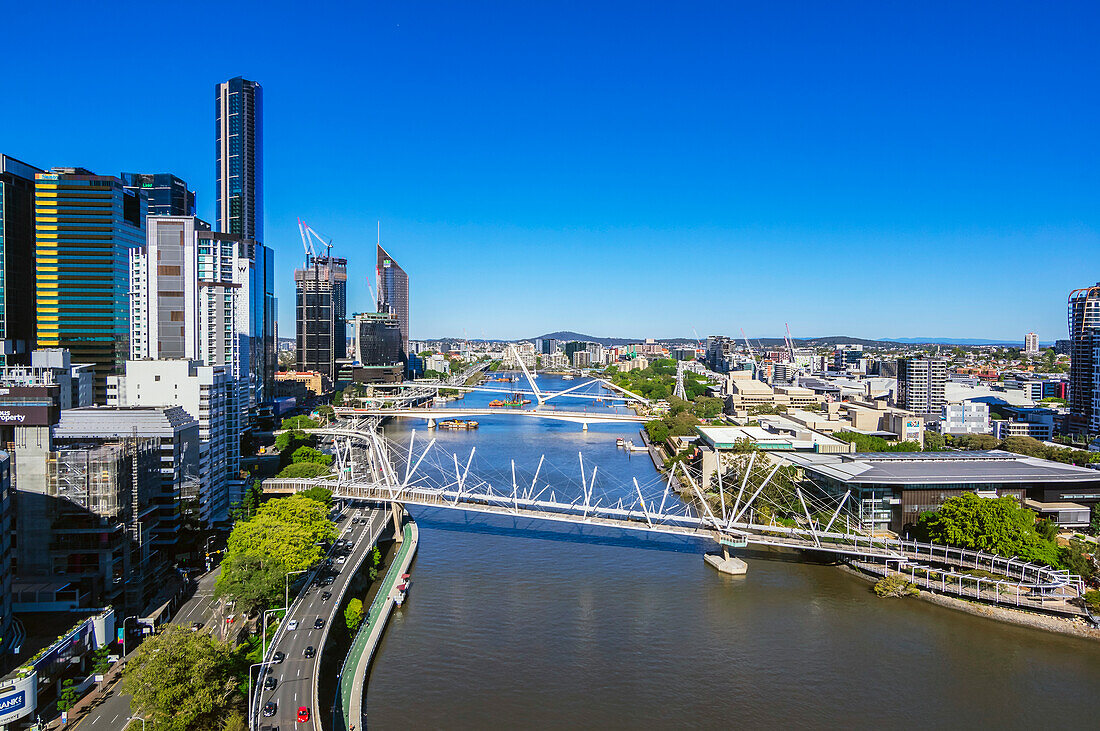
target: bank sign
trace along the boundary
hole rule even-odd
[[[34,712],[37,701],[37,674],[33,673],[26,677],[16,680],[14,684],[10,684],[0,690],[0,726],[7,724],[29,715]]]

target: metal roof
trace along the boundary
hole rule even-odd
[[[858,484],[930,485],[1012,483],[1100,482],[1100,472],[1084,468],[998,450],[973,452],[813,454],[796,453],[785,455],[785,459],[812,472],[844,482]]]

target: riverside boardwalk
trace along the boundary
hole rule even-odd
[[[401,576],[406,573],[416,552],[418,540],[418,527],[413,521],[403,527],[403,540],[372,601],[345,660],[340,679],[337,703],[335,710],[333,728],[337,731],[347,731],[365,728],[364,697],[368,670],[388,618],[395,604],[393,597],[395,589],[401,582]]]

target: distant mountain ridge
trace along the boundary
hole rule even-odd
[[[843,344],[860,345],[867,347],[893,347],[907,345],[990,346],[1022,347],[1022,341],[973,338],[948,338],[926,337],[873,339],[835,335],[792,339],[795,346],[832,347]],[[532,342],[541,339],[552,339],[562,342],[574,341],[600,343],[606,347],[621,346],[646,342],[644,338],[599,337],[572,331],[557,331],[534,337],[522,339]],[[751,337],[750,341],[754,347],[773,348],[786,346],[782,337]],[[654,338],[660,343],[692,346],[701,341],[686,338]],[[508,342],[504,340],[491,339],[485,340],[470,338],[471,342]],[[1041,347],[1053,347],[1053,342],[1040,342]],[[738,342],[743,342],[743,338],[731,337]],[[461,338],[442,338],[452,340],[461,340]]]

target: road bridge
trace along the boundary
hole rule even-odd
[[[481,416],[512,416],[563,421],[582,424],[582,428],[587,429],[588,424],[615,423],[645,423],[650,417],[634,414],[617,413],[606,410],[570,410],[547,408],[526,409],[510,407],[459,407],[450,408],[416,407],[401,408],[371,407],[364,408],[339,407],[334,410],[340,419],[378,417],[425,419],[431,428],[438,420],[449,419],[462,419]]]

